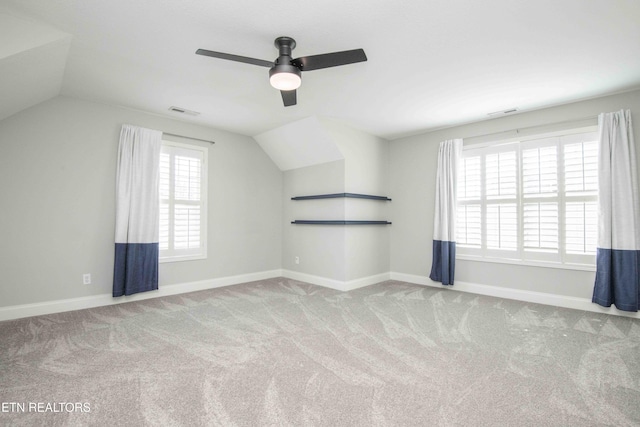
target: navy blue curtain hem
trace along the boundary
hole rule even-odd
[[[433,240],[433,252],[432,268],[429,277],[432,281],[440,282],[444,285],[454,285],[455,267],[455,258],[456,246],[455,242]]]
[[[158,267],[159,243],[115,243],[115,252],[113,289],[112,296],[117,297],[155,290],[158,290]]]
[[[157,284],[143,284],[143,285],[139,287],[146,290],[142,290],[130,291],[127,294],[127,291],[118,291],[118,293],[114,292],[112,295],[115,299],[115,297],[127,296],[142,292],[144,292],[158,290],[158,288]]]
[[[614,304],[618,310],[636,312],[640,309],[640,250],[626,250],[597,248],[596,265],[596,274],[592,302],[608,308]]]
[[[627,305],[623,304],[619,302],[617,303],[607,300],[603,300],[594,297],[591,302],[606,308],[610,308],[613,304],[618,310],[629,312],[639,312],[639,306]]]

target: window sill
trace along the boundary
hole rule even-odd
[[[187,261],[202,260],[207,259],[207,255],[191,255],[187,256],[176,256],[161,258],[159,258],[159,264],[177,262]]]
[[[562,263],[544,262],[540,261],[522,260],[515,259],[495,258],[484,257],[462,254],[456,254],[456,260],[460,260],[482,262],[517,265],[547,268],[561,269],[570,270],[589,271],[596,272],[596,265]]]

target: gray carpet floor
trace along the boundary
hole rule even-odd
[[[279,278],[211,290],[92,309],[0,322],[0,425],[325,426],[635,426],[640,425],[640,320],[552,307],[389,281],[346,293]]]

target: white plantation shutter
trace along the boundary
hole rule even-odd
[[[523,207],[524,243],[524,250],[548,250],[557,251],[559,246],[558,231],[558,202],[547,202],[543,203],[525,203]]]
[[[459,169],[459,174],[457,191],[458,199],[461,200],[480,200],[481,194],[481,169],[480,156],[473,156],[475,157],[462,158],[460,161],[461,166]]]
[[[201,230],[200,225],[200,206],[196,205],[192,205],[176,204],[174,207],[174,248],[178,250],[183,249],[198,249],[200,246],[200,234]]]
[[[493,199],[507,197],[516,197],[517,160],[515,151],[510,151],[486,155],[486,193],[488,199]]]
[[[487,204],[486,222],[487,248],[489,249],[516,250],[518,244],[517,205],[514,203],[502,203],[498,204]]]
[[[597,237],[597,227],[598,223],[597,216],[597,201],[590,202],[568,202],[566,205],[566,252],[572,254],[586,254],[595,255],[596,251]]]
[[[159,247],[160,251],[165,251],[169,249],[169,227],[170,229],[169,220],[169,205],[161,202],[160,206],[159,237]]]
[[[557,138],[552,138],[521,143],[522,175],[522,189],[523,205],[522,210],[524,258],[552,260],[560,257],[543,256],[542,252],[557,254],[559,247],[559,226],[558,159]]]
[[[456,244],[470,247],[481,248],[482,224],[482,209],[480,202],[482,193],[481,170],[481,156],[472,156],[459,159],[457,195],[458,199],[458,203],[456,223]]]
[[[200,199],[201,159],[182,155],[175,155],[175,185],[174,198],[176,202],[174,206],[174,248],[178,250],[191,249],[198,249],[200,246],[200,235],[201,229],[200,224],[201,212]]]
[[[166,152],[161,151],[160,160],[160,183],[159,188],[160,204],[159,237],[159,247],[161,252],[169,249],[169,205],[168,203],[170,195],[169,188],[171,164],[170,155]]]
[[[481,247],[482,226],[481,205],[477,204],[473,205],[462,205],[458,206],[457,214],[456,235],[456,241],[457,245],[462,245],[477,248]]]
[[[518,170],[516,146],[512,144],[505,147],[501,147],[498,153],[488,153],[485,158],[486,228],[486,248],[490,250],[515,251],[518,247],[518,211],[516,202]]]
[[[597,235],[597,136],[595,132],[568,131],[558,136],[540,138],[532,137],[526,141],[490,146],[464,148],[458,176],[457,241],[459,255],[558,264],[573,264],[594,265]]]
[[[175,169],[175,198],[178,200],[185,200],[200,201],[200,188],[201,166],[202,160],[201,156],[194,157],[183,155],[177,155],[174,157]]]
[[[571,143],[564,145],[565,190],[568,195],[594,194],[598,189],[598,169],[597,159],[598,149],[597,142],[594,138],[594,141]]]
[[[558,183],[557,162],[557,150],[556,146],[549,146],[524,149],[522,151],[522,164],[523,193],[525,197],[538,195],[543,196],[547,195],[552,196],[557,194]]]
[[[164,141],[162,150],[160,164],[160,254],[161,260],[174,260],[197,259],[206,258],[206,179],[207,173],[206,169],[207,159],[206,148],[175,143]]]
[[[569,259],[581,262],[585,260],[594,259],[596,251],[598,224],[597,198],[598,184],[598,142],[596,133],[565,137],[563,147],[565,178],[564,197],[566,204],[565,227],[565,250]]]

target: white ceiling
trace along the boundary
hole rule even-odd
[[[33,40],[34,28],[48,28],[70,37],[70,47],[40,38],[40,52],[27,42],[21,48],[30,58],[16,65],[17,53],[0,58],[0,97],[16,111],[37,99],[51,97],[52,87],[60,94],[153,112],[251,136],[312,116],[333,118],[374,135],[390,139],[451,125],[487,119],[489,113],[516,107],[524,111],[627,90],[640,87],[640,1],[636,0],[482,0],[412,0],[408,1],[370,0],[271,0],[267,1],[249,0],[0,0],[0,12],[30,23],[21,29],[24,40]],[[296,57],[363,47],[368,57],[368,62],[304,73],[297,106],[283,108],[279,92],[269,85],[267,68],[194,55],[196,49],[201,48],[268,60],[278,57],[272,40],[284,34],[297,40]],[[50,78],[33,77],[33,81],[50,83],[27,102],[20,91],[6,91],[6,86],[34,67],[50,74]],[[173,105],[202,113],[194,119],[167,110]],[[0,37],[0,53],[18,45],[13,37]],[[50,65],[62,53],[67,57],[63,67]]]

